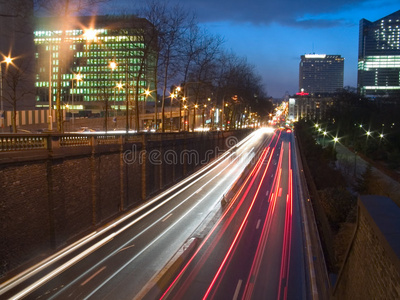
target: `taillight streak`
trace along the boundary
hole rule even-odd
[[[250,282],[250,278],[256,278],[259,272],[260,267],[263,255],[267,242],[272,222],[272,218],[274,214],[278,195],[278,192],[280,188],[280,181],[282,170],[283,144],[281,144],[280,157],[278,163],[278,165],[272,187],[273,192],[271,192],[268,201],[270,202],[261,234],[260,239],[258,244],[248,278],[243,295],[243,299],[250,299],[254,288],[254,284]]]
[[[270,157],[269,162],[273,156],[276,145],[279,141],[280,133],[276,140],[276,143],[271,153],[270,151],[270,147],[276,136],[276,132],[275,132],[268,145],[261,154],[259,159],[254,167],[238,191],[230,202],[228,206],[223,214],[210,231],[199,246],[198,248],[170,285],[163,294],[160,299],[164,299],[170,292],[176,283],[178,282],[182,275],[187,269],[192,262],[207,242],[216,229],[226,217],[227,213],[231,210],[232,207],[236,202],[243,190],[246,186],[251,178],[251,182],[245,192],[245,196],[241,198],[240,203],[236,206],[235,210],[232,214],[233,217],[239,209],[250,189],[252,184],[255,180],[260,171],[262,165],[266,158],[269,152]],[[231,216],[226,222],[224,227],[221,230],[221,234],[213,241],[216,245],[220,239],[232,220]],[[203,256],[201,260],[196,264],[202,265],[207,259],[211,253],[209,252]],[[186,281],[190,281],[190,278],[194,276],[195,270],[194,270],[186,277]],[[183,289],[183,286],[180,288]]]
[[[203,295],[203,300],[207,298],[215,284],[216,280],[217,280],[230,256],[230,255],[235,247],[239,238],[248,219],[250,213],[258,196],[261,187],[270,164],[272,157],[272,153],[265,168],[263,174],[256,191],[254,195],[251,203],[241,224],[236,234],[234,239],[231,244],[223,260],[218,269],[204,296]],[[244,199],[247,195],[247,194],[243,196]]]
[[[260,189],[264,181],[265,177],[270,165],[273,155],[273,153],[275,149],[274,148],[268,160],[264,171],[250,206],[240,227],[228,251],[215,276],[206,293],[202,299],[206,299],[214,285],[216,280],[219,276],[220,275],[223,268],[226,263],[227,259],[231,260],[232,256],[231,257],[232,250],[236,248],[238,239],[243,230],[245,224],[257,198],[258,198]],[[222,273],[223,277],[226,271],[226,267]],[[244,197],[247,195],[243,196]]]
[[[260,171],[262,164],[266,157],[269,152],[269,147],[264,149],[260,157],[252,171],[247,177],[245,181],[239,190],[231,201],[230,201],[228,206],[224,213],[221,217],[206,236],[203,241],[195,252],[173,281],[160,298],[161,299],[165,298],[176,283],[200,251],[219,225],[223,221],[233,205],[237,200],[239,196],[243,190],[246,186],[250,178],[252,184]],[[239,203],[232,215],[236,213],[240,206]],[[221,231],[224,232],[228,226],[228,224],[226,224]],[[251,186],[251,183],[245,193],[246,196]],[[242,196],[241,201],[242,202],[244,201]],[[193,276],[191,273],[188,277]],[[207,256],[203,259],[206,260]],[[229,221],[227,223],[230,223],[230,219]],[[270,155],[272,156],[272,152]]]
[[[278,299],[287,299],[287,291],[289,275],[290,263],[291,238],[292,230],[292,206],[293,202],[292,187],[293,187],[292,182],[291,156],[290,145],[289,142],[289,168],[288,189],[286,209],[285,218],[284,236],[282,253],[279,286]]]

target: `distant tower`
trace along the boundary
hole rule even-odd
[[[400,10],[380,19],[374,22],[363,19],[360,21],[359,30],[358,67],[358,87],[359,93],[365,96],[372,97],[381,96],[400,95]]]
[[[313,54],[309,54],[305,55],[302,55],[299,70],[299,91],[303,91],[312,94],[324,94],[337,92],[338,90],[343,88],[344,66],[344,59],[339,55]]]

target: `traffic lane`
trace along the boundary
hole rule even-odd
[[[81,272],[73,270],[76,267],[70,269],[73,274],[84,274],[83,276],[81,275],[78,281],[74,279],[75,287],[72,285],[67,286],[70,288],[74,288],[74,292],[68,294],[71,296],[78,294],[80,295],[82,289],[88,290],[91,284],[87,284],[87,278],[89,278],[92,283],[102,279],[102,277],[106,277],[108,273],[112,272],[112,270],[123,264],[126,259],[121,255],[112,255],[113,259],[116,257],[121,258],[111,264],[112,268],[108,266],[102,266],[96,263],[96,259],[99,255],[101,257],[109,255],[110,252],[115,251],[116,245],[121,243],[108,243],[107,246],[111,245],[110,249],[111,250],[107,251],[106,247],[101,247],[103,248],[96,253],[96,258],[93,256],[84,260],[88,261],[93,260],[89,263],[87,265],[81,264],[83,270],[91,269],[91,273]],[[141,252],[140,247],[132,243],[132,239],[127,244],[125,236],[131,237],[131,235],[141,235],[137,232],[127,231],[122,234],[115,237],[114,239],[118,239],[122,241],[123,248],[130,250],[128,251],[123,251],[126,253],[137,251]],[[65,283],[68,282],[68,278],[75,277],[67,274],[63,274],[64,279],[54,281],[57,282],[56,286],[49,287],[48,285],[44,288],[44,292],[47,294],[49,290],[54,291],[58,291],[60,286],[65,286]],[[179,246],[186,240],[183,238],[176,243],[169,244],[172,245],[177,244],[177,246],[172,248],[170,253],[175,253]],[[138,280],[134,280],[140,288],[144,282],[148,279],[143,276],[138,277],[136,276]],[[152,223],[158,218],[157,213],[154,213],[152,216],[151,224]],[[145,225],[141,227],[139,223],[138,226],[134,226],[134,229],[139,229],[144,228],[148,225]],[[193,187],[196,188],[200,185],[202,186],[205,184],[201,181]],[[149,243],[150,240],[143,242],[135,242],[139,245]],[[180,198],[187,196],[183,194],[179,197],[177,197],[177,201],[181,202]],[[80,289],[75,289],[76,285],[80,283],[81,281]],[[101,251],[106,253],[104,255],[97,254]],[[153,259],[150,261],[158,263],[160,262]],[[186,227],[189,231],[189,235],[191,230],[190,227]],[[155,229],[155,232],[158,233],[160,229]],[[171,200],[170,205],[172,206],[174,205]],[[161,212],[161,210],[156,210],[156,212]],[[64,293],[68,293],[66,288]],[[135,255],[135,252],[129,255]],[[164,208],[168,208],[167,204]],[[117,250],[121,252],[121,248]],[[86,282],[83,286],[82,282]],[[57,297],[61,296],[57,293]],[[157,257],[161,257],[158,254]],[[101,272],[97,271],[101,269]],[[164,261],[166,256],[164,256]],[[218,172],[219,170],[214,171]],[[63,282],[60,284],[59,282]]]
[[[283,144],[282,162],[277,186],[274,192],[276,194],[270,199],[274,206],[270,206],[271,211],[269,223],[267,219],[266,220],[263,232],[262,245],[260,243],[260,249],[262,249],[255,258],[253,263],[252,272],[246,284],[244,297],[247,299],[266,299],[277,298],[282,295],[282,291],[286,285],[285,273],[286,269],[285,264],[287,261],[288,233],[289,235],[288,220],[287,214],[290,207],[288,204],[288,196],[290,193],[289,165],[288,152],[289,146],[287,142]]]
[[[248,279],[253,262],[263,230],[268,211],[270,208],[271,202],[269,201],[274,179],[268,175],[276,173],[276,169],[271,169],[267,171],[266,176],[258,193],[256,201],[247,221],[246,226],[235,249],[230,257],[226,267],[220,276],[218,282],[213,289],[208,299],[221,299],[225,297],[232,299],[239,299],[241,296],[246,283]]]
[[[215,266],[220,266],[216,263],[221,261],[226,253],[238,231],[239,226],[241,225],[246,214],[251,204],[252,199],[257,190],[257,186],[253,183],[263,172],[259,172],[255,178],[251,175],[247,178],[254,178],[248,182],[249,186],[236,196],[237,201],[233,200],[231,208],[227,213],[223,222],[221,222],[211,237],[206,242],[198,254],[194,257],[192,262],[185,272],[181,277],[187,280],[178,282],[168,295],[169,299],[177,298],[194,297],[201,296],[201,291],[205,292],[204,287],[207,288],[207,284],[216,272]],[[259,168],[262,170],[262,163]],[[203,264],[207,261],[207,265]]]
[[[245,229],[242,234],[235,250],[230,257],[226,267],[219,277],[218,284],[216,284],[209,296],[210,299],[219,299],[225,295],[234,298],[240,297],[244,286],[248,278],[258,247],[262,232],[264,228],[263,224],[267,218],[267,214],[271,204],[270,201],[277,172],[281,162],[277,162],[277,167],[268,171],[262,179],[258,192],[255,196],[256,200],[254,208],[250,213]],[[281,149],[281,143],[279,142],[275,149]],[[280,151],[277,152],[280,156]],[[273,179],[270,178],[270,174]]]
[[[174,298],[184,298],[184,294],[190,289],[192,297],[198,296],[201,294],[203,282],[196,280],[198,272],[202,271],[204,273],[210,269],[202,269],[204,262],[209,259],[212,261],[220,261],[218,247],[223,247],[226,252],[225,246],[229,244],[231,239],[229,233],[221,237],[220,232],[227,230],[234,233],[233,216],[239,216],[238,208],[243,204],[244,197],[240,198],[236,196],[230,203],[224,215],[218,222],[211,231],[190,261],[184,269],[185,274],[183,274],[176,279],[176,281],[170,289],[165,297]],[[253,175],[255,169],[261,168],[261,162],[258,162],[255,168],[247,178],[247,182],[251,178],[256,179]],[[216,237],[224,242],[218,243],[214,243]],[[237,195],[245,192],[243,189],[244,184],[241,191]],[[211,273],[205,277],[208,278],[213,274]],[[211,248],[214,250],[207,251]]]

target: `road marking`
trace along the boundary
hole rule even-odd
[[[83,286],[96,276],[106,268],[106,266],[104,266],[100,269],[86,280],[80,285]]]
[[[269,189],[266,193],[266,195],[267,197],[269,193]]]
[[[197,194],[204,188],[202,187],[196,191],[195,194]]]
[[[165,222],[168,218],[172,216],[172,213],[171,213],[160,222]]]
[[[281,197],[282,192],[282,188],[280,188],[279,191],[278,197]]]
[[[234,295],[232,299],[232,300],[236,300],[238,297],[242,282],[242,280],[240,279],[237,284]]]
[[[261,220],[262,219],[259,219],[256,226],[256,229],[259,229],[260,224]]]

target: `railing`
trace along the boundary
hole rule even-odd
[[[101,134],[59,134],[55,133],[47,134],[0,134],[0,153],[16,151],[25,151],[39,149],[50,150],[56,148],[103,145],[118,144],[129,142],[162,141],[168,141],[189,138],[206,134],[220,135],[220,132],[214,132],[174,133],[141,133],[125,135],[127,134],[113,134],[109,135]]]
[[[89,136],[81,135],[77,136],[73,135],[75,136],[61,136],[59,140],[60,140],[60,147],[65,147],[84,146],[91,146],[91,137]]]
[[[17,151],[25,150],[42,149],[47,149],[47,136],[31,136],[9,135],[5,136],[0,136],[0,152]]]

